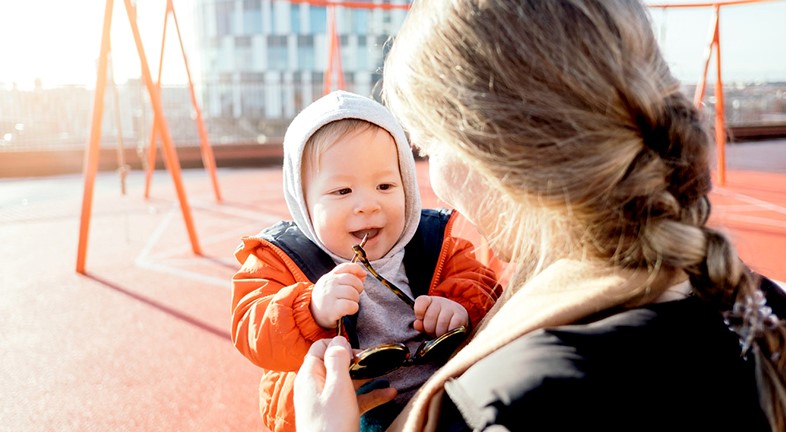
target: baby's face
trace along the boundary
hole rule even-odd
[[[369,260],[379,259],[393,247],[403,233],[405,222],[405,195],[398,162],[398,155],[394,140],[388,132],[378,128],[373,128],[359,133],[351,133],[341,138],[320,155],[319,161],[312,161],[304,176],[304,192],[310,217],[318,239],[334,254],[349,260],[354,256],[352,246],[359,243],[365,234],[369,234],[365,249]]]

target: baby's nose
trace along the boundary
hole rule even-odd
[[[380,210],[381,206],[378,200],[368,196],[363,196],[358,199],[355,206],[355,214],[367,213],[371,213]]]

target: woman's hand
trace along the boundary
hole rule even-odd
[[[355,390],[361,383],[352,381],[349,375],[349,365],[353,355],[350,345],[344,337],[338,336],[331,339],[322,339],[312,344],[296,376],[294,384],[294,399],[297,430],[310,431],[358,431],[360,414],[393,399],[397,391],[392,388],[378,389],[357,397]]]

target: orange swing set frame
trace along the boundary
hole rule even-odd
[[[150,146],[148,150],[145,195],[148,199],[151,177],[155,164],[155,139],[160,137],[164,162],[172,177],[193,253],[197,255],[202,254],[183,182],[181,169],[164,113],[160,96],[163,61],[163,48],[165,43],[167,18],[171,14],[174,20],[187,73],[192,102],[196,115],[196,119],[199,132],[203,163],[210,174],[217,201],[222,201],[217,181],[215,161],[207,136],[200,110],[198,105],[172,0],[168,0],[164,16],[164,29],[162,37],[162,45],[157,82],[153,82],[136,19],[136,9],[130,0],[123,0],[140,62],[143,80],[148,92],[154,115]],[[112,23],[114,0],[106,0],[102,31],[101,43],[89,141],[84,163],[84,184],[76,267],[78,273],[86,274],[86,258],[93,199],[95,180],[98,169],[102,121],[104,110],[104,99],[107,82],[108,61],[110,54],[110,36]]]

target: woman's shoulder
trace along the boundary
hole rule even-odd
[[[717,418],[723,427],[741,422],[751,431],[750,419],[759,419],[751,372],[740,358],[736,340],[725,327],[721,318],[705,308],[694,298],[614,313],[586,323],[539,330],[516,339],[474,365],[461,376],[447,383],[445,388],[450,400],[475,428],[479,424],[505,424],[514,430],[540,418],[560,428],[593,425],[613,430],[624,425],[623,419],[652,415],[653,407],[662,406],[667,411],[652,425],[681,428],[693,419],[704,428],[701,417],[711,415],[710,424]],[[552,416],[558,408],[566,412],[557,418]]]

